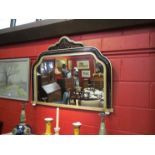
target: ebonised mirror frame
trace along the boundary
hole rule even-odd
[[[112,105],[112,66],[110,62],[99,50],[94,47],[87,47],[80,43],[75,42],[71,40],[67,37],[62,37],[56,44],[49,47],[48,50],[40,54],[40,55],[34,64],[32,69],[32,73],[33,83],[32,82],[33,90],[33,105],[39,104],[40,105],[54,106],[68,108],[87,110],[105,112],[113,112]]]

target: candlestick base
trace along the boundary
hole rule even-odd
[[[54,130],[55,131],[55,135],[59,135],[60,128],[59,127],[55,127]]]

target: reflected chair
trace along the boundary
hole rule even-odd
[[[101,73],[94,73],[93,76],[90,81],[91,81],[92,86],[96,89],[101,90],[103,90],[104,84],[103,80],[105,79],[103,77],[105,76]]]

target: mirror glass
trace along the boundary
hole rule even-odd
[[[33,104],[40,104],[50,106],[57,106],[67,108],[81,109],[86,110],[103,111],[107,111],[112,112],[111,100],[111,64],[103,61],[106,60],[97,49],[93,48],[82,47],[78,48],[79,47],[73,48],[65,48],[65,46],[60,49],[54,49],[43,52],[38,59],[34,65],[33,70]],[[62,44],[62,39],[56,44],[57,45]],[[68,42],[71,41],[65,37],[64,40]],[[110,78],[108,81],[107,77]],[[110,71],[109,67],[110,65]]]

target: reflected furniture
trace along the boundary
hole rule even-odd
[[[94,87],[94,88],[99,90],[103,90],[104,84],[103,80],[104,82],[104,75],[102,74],[93,74],[93,76],[90,81],[91,85],[92,83],[92,87]]]

